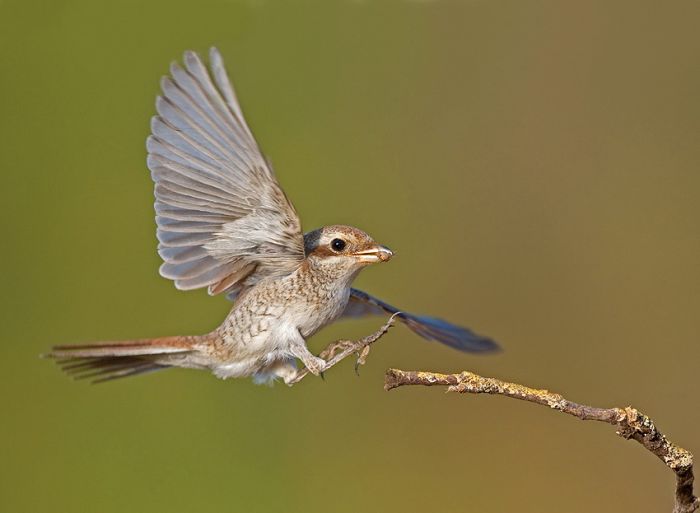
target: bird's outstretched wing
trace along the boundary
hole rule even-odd
[[[155,185],[158,250],[165,263],[160,268],[161,275],[174,281],[178,289],[208,288],[210,295],[227,290],[246,279],[250,282],[268,274],[286,274],[297,268],[304,259],[304,242],[298,215],[278,183],[247,125],[218,51],[211,48],[209,71],[195,52],[185,52],[184,68],[176,63],[171,64],[170,74],[161,80],[162,95],[156,101],[158,115],[152,118],[150,135],[147,141],[148,163]]]
[[[381,315],[399,313],[396,317],[417,334],[428,340],[435,340],[456,349],[467,352],[482,352],[495,351],[500,348],[493,340],[475,333],[470,330],[452,324],[441,319],[425,316],[420,316],[406,313],[362,291],[355,289],[351,289],[350,299],[346,308],[341,317],[351,317],[355,318],[370,315]]]

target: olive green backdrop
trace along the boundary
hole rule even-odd
[[[493,512],[671,511],[673,476],[659,461],[635,444],[618,439],[610,426],[582,423],[535,406],[494,397],[457,397],[426,389],[381,390],[386,367],[451,371],[466,369],[564,392],[572,399],[600,406],[632,404],[651,414],[673,441],[700,452],[699,318],[700,310],[700,76],[697,2],[414,1],[276,2],[271,1],[47,2],[0,0],[0,169],[2,173],[0,373],[0,510],[9,512],[440,511]],[[358,379],[348,362],[297,387],[257,387],[246,380],[224,382],[202,372],[174,370],[99,386],[69,380],[38,354],[57,343],[205,332],[220,323],[230,305],[201,291],[182,293],[158,276],[151,185],[143,149],[160,77],[185,49],[204,51],[213,43],[223,52],[251,125],[308,229],[333,222],[357,225],[397,252],[394,261],[364,272],[358,285],[408,310],[441,315],[499,339],[505,350],[496,356],[465,356],[396,328],[377,345]],[[315,351],[334,338],[363,336],[383,322],[381,318],[332,326],[310,342]]]

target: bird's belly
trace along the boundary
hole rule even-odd
[[[256,359],[246,359],[240,361],[221,363],[217,363],[210,368],[213,374],[222,379],[245,377],[251,376],[257,372],[260,367]]]
[[[253,334],[247,333],[243,336],[239,332],[238,336],[224,337],[223,341],[226,348],[223,355],[219,357],[211,368],[212,372],[217,376],[224,379],[229,378],[247,377],[256,374],[276,361],[291,357],[288,348],[289,333],[283,329],[283,325],[273,320],[268,329]]]
[[[224,324],[217,330],[222,344],[222,353],[218,356],[216,365],[211,366],[213,373],[222,378],[251,376],[279,360],[292,358],[291,344],[298,339],[299,335],[306,339],[341,315],[348,301],[349,293],[342,290],[335,294],[329,294],[322,297],[296,297],[290,301],[270,303],[259,301],[252,295],[245,298],[242,303],[235,305]]]

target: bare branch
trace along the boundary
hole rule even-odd
[[[631,407],[621,408],[597,408],[569,401],[559,394],[541,389],[535,389],[518,384],[481,376],[467,371],[457,374],[447,374],[419,371],[404,371],[396,369],[388,369],[385,376],[385,391],[405,385],[446,386],[448,392],[501,395],[547,406],[583,420],[595,420],[617,426],[617,434],[626,439],[633,439],[659,458],[675,473],[677,482],[673,513],[692,513],[700,508],[700,501],[693,495],[693,457],[690,452],[668,441],[648,416]],[[365,363],[372,344],[380,339],[392,326],[397,313],[391,316],[379,330],[357,341],[339,340],[332,343],[318,355],[326,361],[324,372],[352,354],[357,354],[356,369]],[[298,383],[310,372],[305,367],[287,384],[292,385]]]
[[[546,390],[530,388],[519,384],[502,381],[498,379],[485,377],[466,371],[459,374],[444,374],[429,372],[388,369],[385,376],[385,391],[406,385],[447,386],[447,392],[500,395],[543,405],[581,419],[605,422],[618,427],[617,434],[626,439],[633,439],[659,458],[675,473],[677,481],[673,513],[692,513],[700,507],[700,501],[693,495],[693,458],[690,452],[668,441],[664,435],[658,430],[650,418],[632,407],[620,408],[596,408],[569,401],[559,394]]]
[[[344,340],[339,340],[332,343],[323,350],[319,355],[322,359],[326,360],[326,364],[323,370],[324,372],[334,366],[342,360],[354,353],[358,355],[355,367],[356,373],[360,365],[364,365],[372,344],[378,340],[393,326],[395,317],[401,312],[397,312],[391,316],[383,326],[373,333],[356,341]],[[309,370],[305,368],[300,370],[294,378],[287,383],[289,386],[296,384],[308,374]]]

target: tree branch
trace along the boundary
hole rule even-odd
[[[618,427],[617,434],[626,439],[634,439],[664,462],[676,474],[676,489],[673,513],[692,513],[700,508],[700,501],[693,495],[693,457],[690,452],[668,441],[648,416],[631,407],[621,408],[598,408],[576,403],[548,390],[536,389],[494,378],[483,377],[467,371],[457,374],[447,374],[419,371],[404,371],[397,369],[388,369],[385,376],[385,391],[406,385],[447,386],[447,392],[501,395],[543,405],[584,420],[593,420],[607,423]],[[332,343],[318,355],[326,361],[324,372],[352,354],[358,354],[355,370],[365,363],[372,344],[379,340],[394,325],[395,313],[379,330],[357,341],[339,340]],[[287,384],[292,385],[298,383],[310,372],[305,367]]]
[[[546,390],[530,388],[519,384],[502,381],[498,379],[485,377],[466,371],[459,374],[444,374],[429,372],[388,369],[385,376],[385,391],[406,385],[447,386],[447,392],[500,395],[543,405],[584,420],[593,420],[607,423],[618,427],[617,434],[626,439],[634,439],[664,462],[676,475],[675,503],[673,513],[692,513],[700,507],[700,501],[693,495],[693,458],[691,453],[667,440],[650,418],[632,407],[620,408],[597,408],[576,403],[568,400],[559,394]]]
[[[390,317],[384,325],[375,332],[356,341],[344,340],[339,340],[332,343],[325,348],[318,356],[326,360],[326,364],[323,370],[324,372],[334,366],[342,360],[354,353],[358,355],[354,370],[357,372],[360,365],[364,365],[372,344],[381,338],[393,326],[395,317],[401,312],[397,312]],[[298,371],[296,376],[286,384],[291,386],[299,382],[310,372],[305,368]]]

